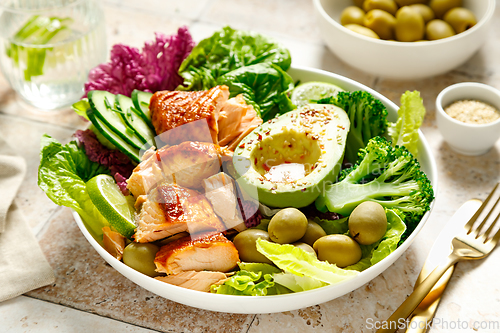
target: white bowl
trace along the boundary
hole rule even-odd
[[[362,286],[376,277],[396,261],[411,244],[429,217],[430,210],[424,216],[417,227],[404,243],[391,254],[380,262],[364,271],[354,278],[338,284],[304,292],[274,296],[242,296],[211,294],[186,289],[156,280],[136,271],[113,257],[92,237],[78,214],[74,213],[74,217],[83,234],[100,255],[112,266],[123,275],[140,286],[156,294],[179,303],[198,308],[220,312],[253,314],[258,313],[268,313],[288,311],[302,308],[322,303],[334,299]],[[366,90],[384,103],[388,110],[390,120],[396,120],[398,107],[387,98],[367,87],[350,79],[326,71],[302,68],[293,68],[288,71],[294,79],[302,82],[313,81],[321,81],[333,83],[347,90]],[[420,138],[419,145],[419,158],[422,168],[429,178],[434,188],[435,193],[437,193],[437,172],[436,165],[429,146],[422,133],[419,131]],[[431,205],[431,211],[433,206],[434,201]]]
[[[440,92],[436,100],[436,119],[438,128],[444,139],[453,150],[464,155],[481,155],[489,151],[500,137],[500,119],[488,124],[468,124],[455,119],[448,115],[444,110],[447,106],[456,101],[465,99],[482,101],[500,110],[500,91],[488,85],[474,82],[465,82],[449,86]]]
[[[340,16],[343,9],[353,4],[352,0],[313,0],[315,10],[322,36],[329,49],[342,60],[352,66],[365,72],[379,76],[396,79],[417,79],[442,74],[460,65],[470,58],[486,40],[487,34],[495,8],[496,0],[463,0],[463,6],[471,10],[476,16],[478,23],[469,30],[451,37],[435,41],[417,42],[412,43],[380,40],[368,37],[352,31],[340,25]]]

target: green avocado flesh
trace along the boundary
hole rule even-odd
[[[273,207],[303,207],[312,203],[323,190],[324,184],[334,182],[340,170],[345,148],[346,139],[350,126],[348,117],[344,110],[333,105],[309,104],[287,113],[262,124],[247,136],[243,140],[234,152],[233,163],[239,178],[238,183],[248,193],[263,204]]]

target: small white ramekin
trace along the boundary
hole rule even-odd
[[[465,82],[452,85],[441,91],[436,100],[436,118],[438,128],[444,139],[452,149],[461,154],[474,156],[483,154],[489,151],[500,137],[500,119],[488,124],[468,124],[457,120],[448,115],[444,110],[447,106],[456,101],[461,100],[477,100],[489,104],[500,111],[500,91],[488,85],[474,82]]]

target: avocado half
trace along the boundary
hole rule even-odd
[[[273,207],[303,207],[313,203],[324,189],[324,185],[335,182],[341,168],[347,136],[350,126],[349,118],[343,109],[330,104],[308,104],[300,108],[270,120],[260,126],[243,139],[235,150],[233,156],[233,164],[238,177],[237,182],[245,191],[264,204]]]

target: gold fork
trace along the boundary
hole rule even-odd
[[[499,241],[500,237],[500,229],[493,235],[491,235],[500,217],[500,183],[497,184],[478,210],[464,227],[464,231],[453,238],[451,246],[452,250],[451,254],[447,257],[446,261],[434,269],[429,275],[413,292],[389,318],[376,333],[387,333],[394,332],[406,322],[406,318],[412,313],[431,290],[445,272],[452,266],[459,261],[481,259],[487,256],[495,247]],[[489,225],[486,231],[481,230]],[[478,226],[474,228],[478,221]]]

